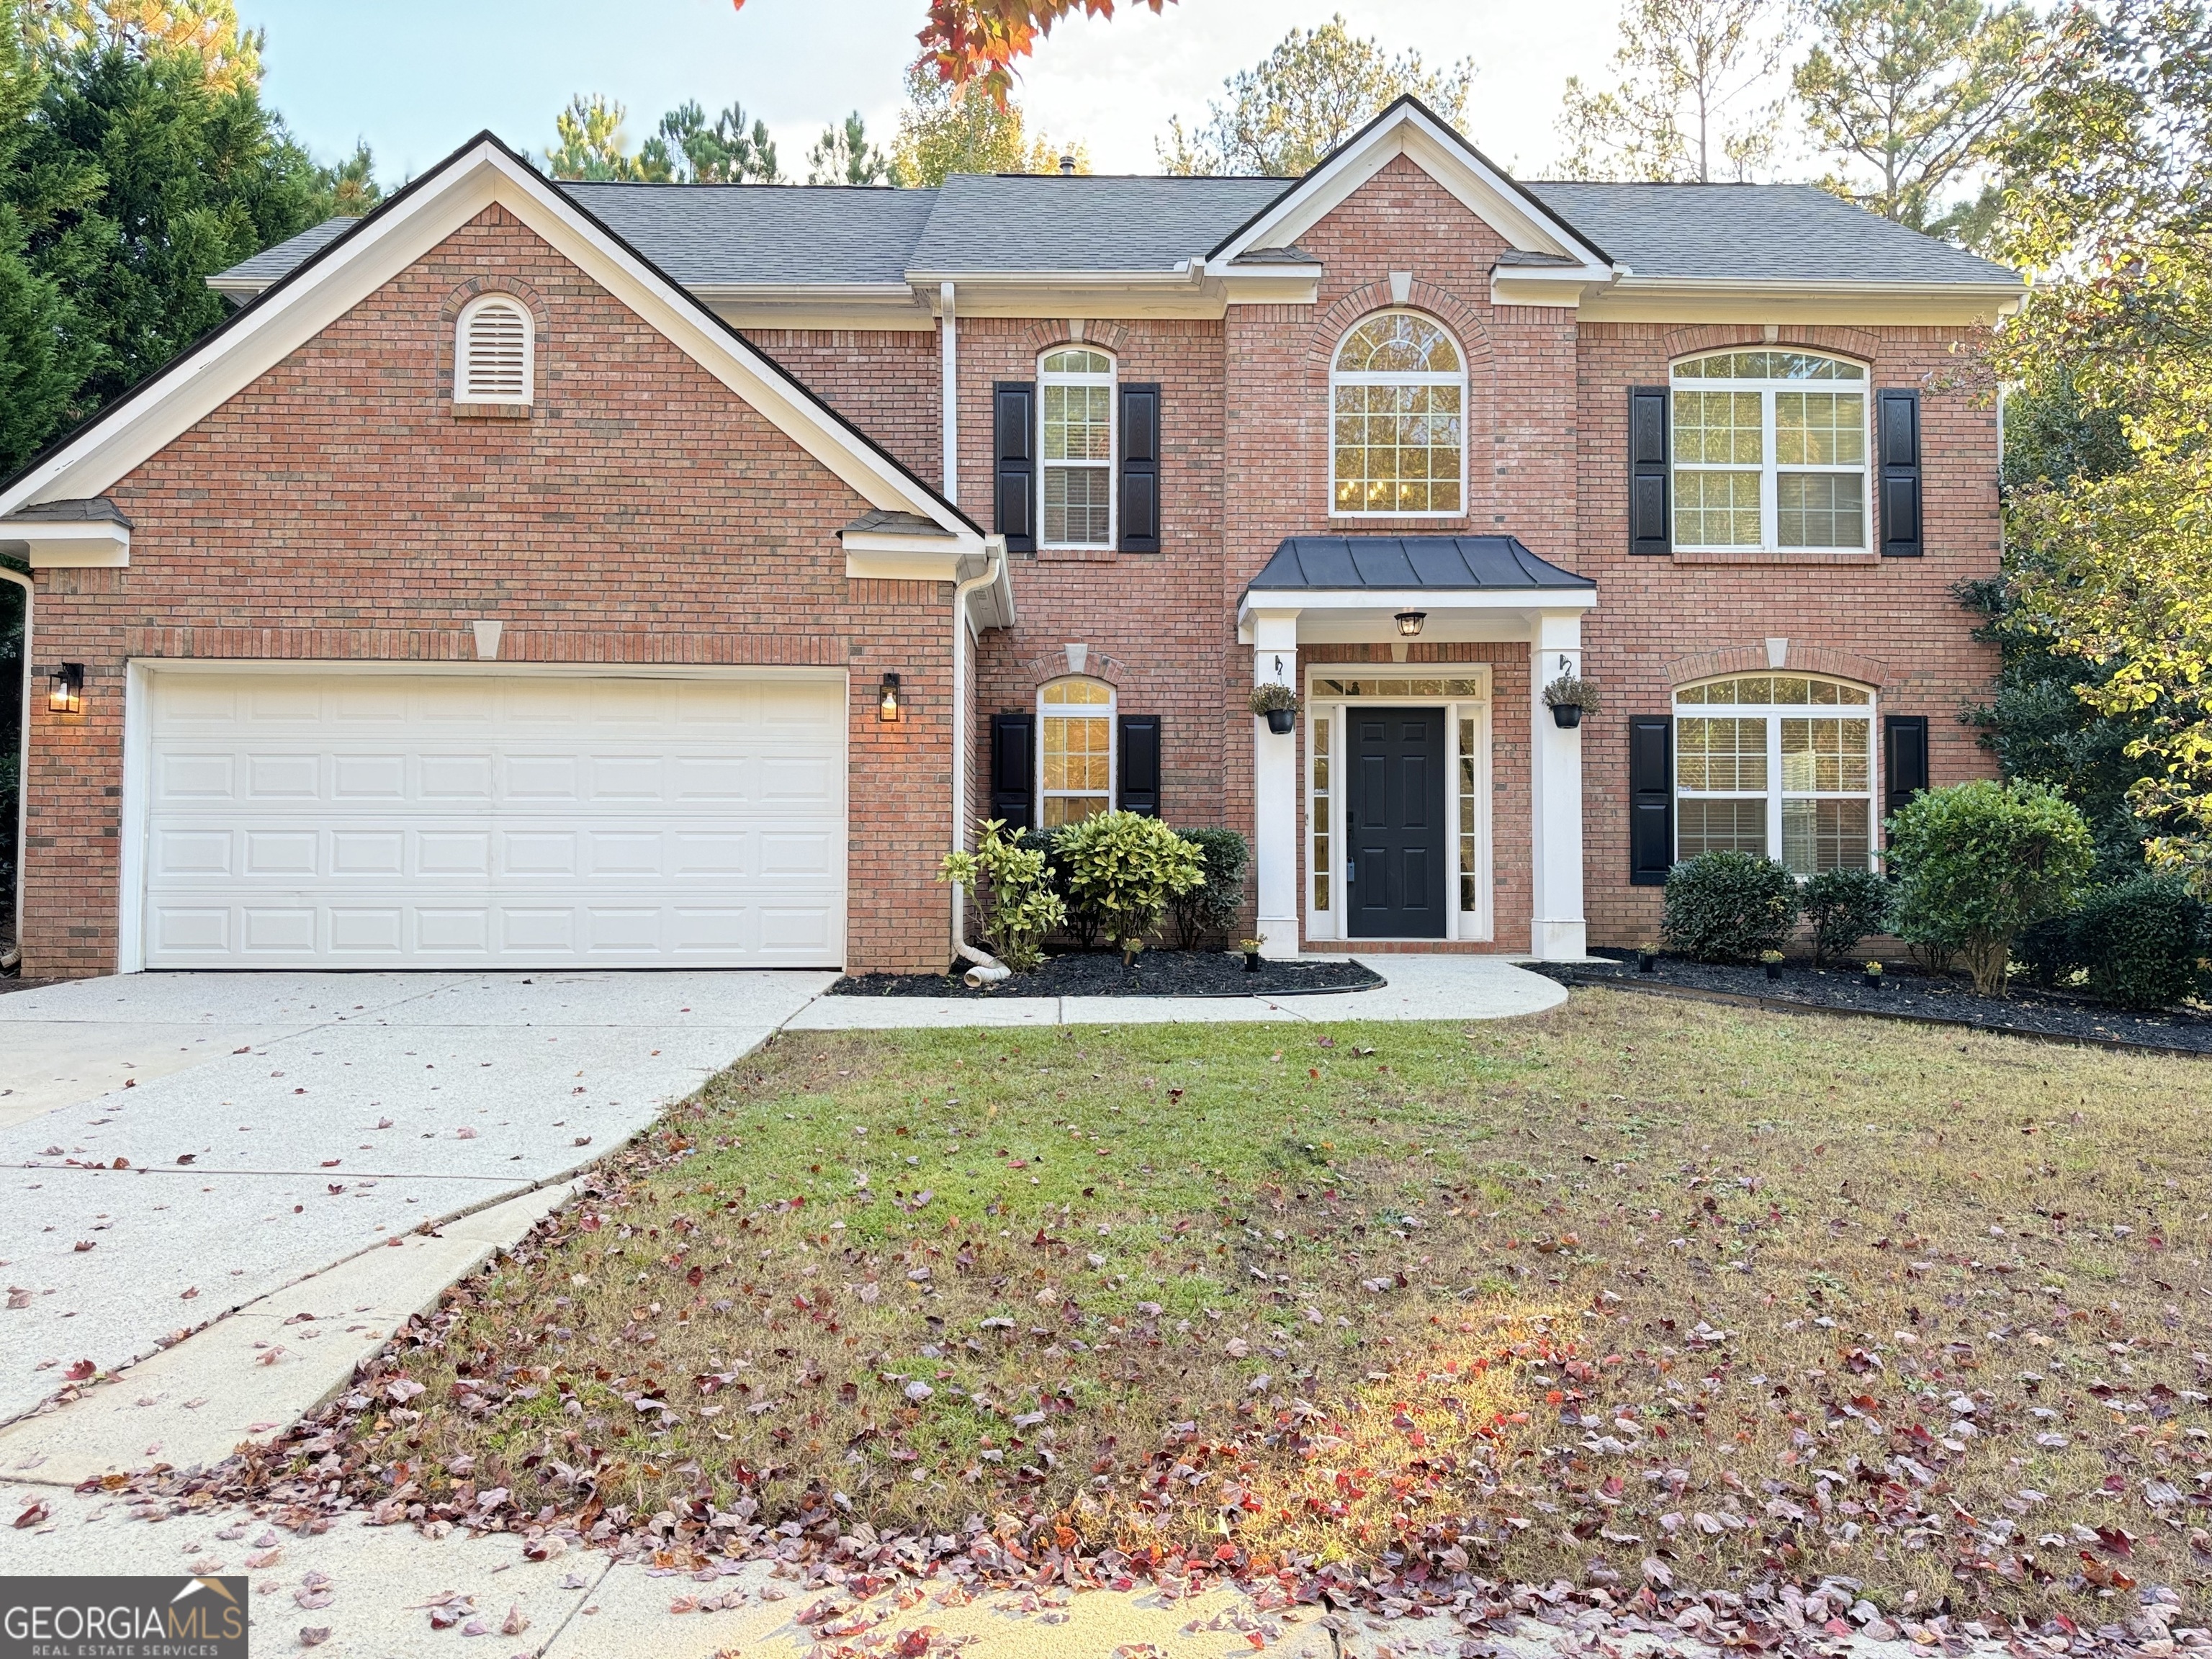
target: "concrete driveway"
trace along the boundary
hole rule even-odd
[[[83,1358],[108,1370],[153,1352],[161,1341],[418,1226],[483,1207],[558,1179],[596,1158],[769,1035],[835,978],[825,972],[546,972],[524,975],[146,974],[80,981],[0,995],[0,1423],[28,1411],[61,1386],[65,1367]]]

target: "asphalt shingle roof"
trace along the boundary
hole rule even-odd
[[[2014,274],[2002,266],[1890,222],[1810,185],[1668,185],[1542,181],[1526,187],[1560,217],[1595,241],[1638,276],[1788,280],[1867,280],[1972,283],[2015,282]]]
[[[902,283],[911,272],[1171,270],[1209,251],[1293,185],[1285,179],[958,174],[936,190],[850,187],[563,184],[562,190],[684,285]],[[1989,283],[2016,281],[2007,269],[1887,221],[1809,185],[1645,185],[1545,181],[1527,188],[1561,218],[1642,277]],[[355,222],[335,218],[223,272],[224,280],[274,282]]]

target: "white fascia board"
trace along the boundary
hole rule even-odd
[[[112,520],[30,520],[0,522],[0,548],[22,547],[33,568],[123,568],[130,565],[130,528]]]
[[[850,579],[956,582],[978,573],[985,539],[972,533],[960,538],[939,538],[848,531],[840,538],[846,557],[846,574]]]
[[[1195,255],[1182,264],[1166,269],[1109,270],[1011,269],[932,271],[908,270],[905,281],[919,297],[935,295],[947,282],[962,290],[961,307],[965,309],[965,289],[969,285],[1126,287],[1194,286],[1205,274],[1206,261]]]
[[[1322,270],[1319,265],[1233,266],[1217,260],[1207,266],[1209,286],[1218,282],[1227,305],[1311,305],[1316,303]]]
[[[1266,590],[1247,592],[1238,602],[1239,641],[1249,643],[1255,617],[1271,613],[1297,617],[1299,638],[1313,638],[1316,625],[1361,625],[1371,621],[1389,622],[1401,611],[1425,611],[1431,626],[1461,618],[1507,615],[1527,618],[1546,611],[1586,611],[1598,605],[1598,591],[1594,587],[1579,589],[1411,590]],[[1389,637],[1398,637],[1393,625]]]
[[[1992,322],[2018,312],[2029,290],[2023,283],[1788,280],[1629,276],[1607,289],[1586,294],[1578,310],[1584,321],[1759,322],[1784,319],[1868,324],[1969,325]]]
[[[453,160],[413,191],[367,219],[312,269],[241,313],[210,347],[181,357],[0,495],[0,517],[31,503],[100,495],[491,205],[502,206],[789,437],[873,507],[918,513],[956,535],[974,533],[949,507],[846,428],[738,338],[714,325],[680,289],[641,263],[536,173],[487,143]]]
[[[1215,253],[1213,262],[1230,261],[1255,248],[1292,243],[1334,210],[1399,155],[1404,155],[1518,250],[1573,258],[1603,281],[1612,274],[1609,264],[1555,216],[1534,204],[1504,173],[1417,108],[1407,107],[1315,171]]]

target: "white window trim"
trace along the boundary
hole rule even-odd
[[[454,343],[453,402],[526,406],[534,401],[535,360],[535,320],[528,306],[514,295],[501,292],[481,295],[465,306],[456,319]],[[469,377],[470,339],[473,321],[482,312],[493,308],[512,311],[521,318],[523,335],[522,396],[494,396],[475,388]]]
[[[1875,689],[1830,675],[1794,674],[1777,671],[1774,676],[1848,685],[1869,694],[1866,704],[1682,704],[1681,693],[1698,686],[1767,675],[1747,672],[1714,676],[1675,688],[1672,699],[1678,740],[1673,744],[1674,775],[1669,779],[1674,811],[1674,862],[1681,861],[1680,803],[1686,799],[1748,799],[1751,791],[1684,790],[1679,782],[1681,756],[1678,729],[1683,718],[1764,719],[1768,788],[1765,791],[1766,856],[1780,863],[1784,852],[1784,806],[1785,799],[1867,800],[1869,810],[1868,868],[1880,868],[1882,787],[1877,720],[1879,694]],[[1787,718],[1832,719],[1862,722],[1866,732],[1869,787],[1864,791],[1786,791],[1784,787],[1781,720]]]
[[[1489,942],[1494,939],[1492,807],[1493,802],[1492,711],[1494,688],[1490,665],[1473,663],[1376,664],[1324,663],[1307,666],[1304,732],[1305,766],[1299,783],[1305,820],[1299,901],[1308,939],[1352,940],[1345,905],[1345,714],[1361,707],[1442,708],[1445,714],[1444,813],[1447,845],[1447,941]],[[1330,720],[1330,792],[1326,832],[1334,850],[1328,908],[1317,908],[1312,903],[1316,824],[1312,809],[1316,720]],[[1457,805],[1460,767],[1459,728],[1462,719],[1473,719],[1475,727],[1475,911],[1457,908],[1462,876],[1468,873],[1461,860]],[[1333,695],[1317,701],[1312,688],[1322,678],[1422,678],[1474,680],[1483,688],[1480,696],[1348,697]],[[1433,945],[1437,939],[1422,939],[1401,942]],[[1360,936],[1357,943],[1393,942]]]
[[[1062,342],[1039,354],[1037,361],[1036,514],[1037,544],[1040,548],[1090,551],[1111,550],[1118,546],[1118,477],[1120,449],[1117,358],[1100,346],[1086,342]],[[1055,463],[1047,460],[1045,441],[1046,404],[1045,388],[1049,385],[1094,386],[1103,385],[1107,390],[1109,454],[1103,466],[1107,482],[1108,533],[1103,542],[1050,540],[1046,538],[1045,486],[1048,471],[1055,467],[1068,470],[1097,470],[1098,463]],[[1069,350],[1085,351],[1104,357],[1109,366],[1104,374],[1045,370],[1044,363],[1048,357]]]
[[[1037,720],[1034,776],[1036,783],[1036,822],[1041,828],[1046,824],[1045,800],[1048,798],[1085,798],[1096,793],[1090,790],[1048,790],[1044,782],[1047,722],[1054,719],[1104,719],[1107,724],[1109,766],[1104,811],[1115,811],[1118,801],[1119,730],[1118,726],[1118,689],[1110,683],[1089,674],[1063,675],[1040,685],[1036,693]],[[1052,686],[1079,681],[1104,687],[1109,696],[1104,704],[1048,704],[1045,695]]]
[[[1673,453],[1675,429],[1671,395],[1679,391],[1752,392],[1761,396],[1760,541],[1757,546],[1738,544],[1705,544],[1672,540],[1677,551],[1745,554],[1816,555],[1874,551],[1875,400],[1870,365],[1837,353],[1788,347],[1741,346],[1697,353],[1670,364],[1668,434],[1668,531],[1672,539],[1679,473],[1748,471],[1735,464],[1678,462]],[[1775,394],[1778,392],[1854,392],[1863,399],[1862,463],[1852,465],[1791,464],[1785,469],[1778,462],[1775,424]],[[1784,470],[1796,473],[1857,474],[1861,479],[1862,539],[1856,546],[1782,545],[1779,539],[1778,474]],[[1854,365],[1861,370],[1861,380],[1822,381],[1796,379],[1681,379],[1679,372],[1689,363],[1754,350],[1787,350],[1802,356]]]
[[[1469,391],[1465,346],[1457,335],[1434,315],[1407,307],[1395,306],[1355,319],[1339,339],[1331,357],[1327,428],[1328,448],[1328,517],[1334,520],[1461,520],[1468,517]],[[1337,447],[1334,441],[1337,387],[1342,386],[1407,385],[1455,385],[1459,388],[1461,429],[1458,477],[1461,506],[1454,510],[1346,509],[1336,506],[1339,481],[1335,469]],[[1439,330],[1452,344],[1462,365],[1456,373],[1345,371],[1338,367],[1346,343],[1358,329],[1383,317],[1409,315]]]

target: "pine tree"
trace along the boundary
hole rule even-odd
[[[1616,80],[1611,89],[1593,90],[1576,76],[1566,82],[1559,129],[1568,149],[1560,171],[1571,178],[1702,182],[1752,178],[1771,161],[1778,110],[1774,100],[1757,101],[1765,81],[1778,69],[1787,41],[1771,0],[1631,0],[1620,22],[1620,41],[1612,61]]]
[[[709,125],[702,106],[695,100],[679,106],[662,117],[656,134],[640,146],[638,172],[649,181],[692,184],[781,183],[776,149],[763,120],[749,120],[740,103],[732,102]]]
[[[81,319],[55,281],[35,267],[29,256],[30,231],[58,206],[50,193],[62,179],[28,178],[20,159],[44,89],[44,70],[26,43],[17,0],[0,0],[0,477],[14,472],[70,419],[95,353]],[[76,168],[75,187],[64,186],[64,199],[85,194],[97,179]]]
[[[839,125],[829,126],[808,155],[809,185],[897,185],[904,182],[898,166],[867,140],[863,117],[855,110]]]

